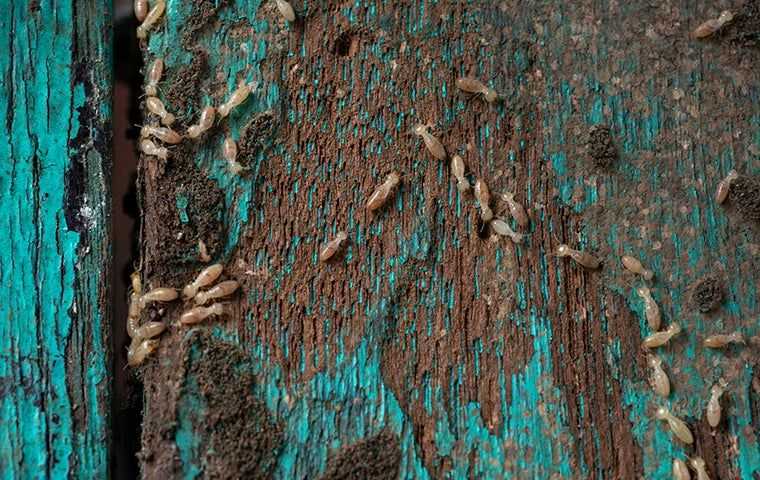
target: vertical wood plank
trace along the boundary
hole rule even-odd
[[[145,478],[229,477],[241,461],[258,466],[274,464],[273,478],[438,478],[668,478],[675,457],[701,455],[716,478],[751,478],[760,468],[756,346],[714,353],[700,346],[706,334],[737,329],[757,336],[758,226],[712,200],[713,187],[732,168],[755,175],[760,141],[760,76],[751,51],[727,37],[696,43],[688,32],[716,12],[686,0],[657,2],[559,1],[294,1],[300,21],[286,24],[271,1],[169,0],[166,16],[145,46],[146,63],[162,56],[168,69],[159,94],[182,128],[195,122],[202,105],[220,105],[241,81],[258,85],[248,101],[201,139],[172,148],[167,162],[143,156],[143,279],[152,286],[183,286],[201,269],[195,244],[202,239],[244,289],[225,316],[190,329],[175,324],[183,306],[171,305],[162,312],[170,327],[157,353],[140,371],[146,383],[142,467]],[[485,178],[494,193],[510,190],[529,208],[532,222],[523,245],[477,236],[477,206],[471,194],[459,194],[446,164],[432,159],[410,129],[428,121],[450,152],[463,154],[472,179]],[[666,324],[679,321],[685,332],[661,353],[675,388],[668,401],[653,395],[640,339],[650,333],[635,288],[643,282],[620,267],[622,254],[634,254],[657,273],[651,287]],[[691,303],[691,285],[707,274],[718,274],[727,294],[718,311],[704,316]],[[606,171],[591,163],[585,144],[591,125],[608,125],[619,156]],[[374,217],[363,210],[367,197],[392,169],[401,172],[402,186],[390,205]],[[463,97],[453,84],[463,74],[484,79],[506,97],[498,106]],[[728,380],[725,424],[713,432],[702,418],[711,387],[721,376]],[[688,422],[697,438],[692,448],[680,444],[653,412],[663,403]],[[589,272],[553,255],[560,242],[592,252],[604,261],[601,271]],[[225,135],[237,138],[247,174],[231,175],[220,156]],[[349,232],[348,248],[333,264],[318,263],[318,249],[341,230]],[[246,449],[214,427],[249,421],[256,443]],[[251,397],[219,397],[229,384],[250,384]],[[264,404],[269,412],[254,423],[244,414]],[[217,351],[234,349],[232,369]]]
[[[110,361],[109,324],[110,216],[111,12],[110,2],[94,0],[62,0],[21,1],[5,2],[0,20],[0,144],[0,279],[0,453],[0,478],[104,478],[108,476]]]

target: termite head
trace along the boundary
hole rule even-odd
[[[665,407],[660,406],[656,411],[655,414],[656,418],[662,420],[667,419],[671,415],[669,410]]]
[[[399,184],[400,180],[399,174],[395,172],[391,172],[386,178],[386,182],[390,188],[394,188]]]
[[[646,286],[642,286],[637,288],[637,293],[642,297],[648,298],[650,295],[650,289]]]
[[[483,95],[485,99],[488,103],[492,103],[496,101],[498,99],[498,95],[495,90],[489,87],[488,87],[484,90]]]
[[[571,254],[571,250],[569,246],[565,244],[560,244],[557,248],[556,255],[559,257],[563,257],[568,256]]]

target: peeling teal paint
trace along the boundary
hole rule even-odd
[[[4,287],[0,307],[0,419],[0,478],[106,478],[108,470],[109,400],[108,318],[103,310],[103,297],[107,298],[109,214],[110,202],[104,182],[110,159],[86,144],[93,141],[91,133],[109,138],[105,131],[83,132],[79,119],[82,109],[92,107],[94,127],[103,130],[110,117],[110,105],[89,105],[91,93],[110,98],[110,72],[103,67],[110,62],[110,7],[94,3],[75,9],[72,2],[40,3],[40,12],[55,11],[55,15],[36,16],[26,2],[13,2],[0,23],[0,48],[8,54],[0,55],[0,109],[8,114],[0,126],[0,221],[6,234],[0,240],[0,278]],[[86,86],[74,73],[77,47],[80,53],[99,61],[83,67],[94,85]],[[67,196],[66,187],[77,161],[84,170],[77,198]],[[99,14],[86,32],[79,25],[96,8]],[[67,214],[83,224],[81,235],[67,221]],[[81,202],[78,212],[65,212],[73,207],[72,202]],[[85,143],[70,145],[76,137]]]

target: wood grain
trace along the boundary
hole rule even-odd
[[[700,454],[716,478],[750,478],[760,467],[756,411],[757,394],[749,386],[758,367],[756,346],[716,353],[700,347],[707,333],[739,329],[757,336],[758,226],[711,200],[715,185],[731,168],[756,175],[760,148],[757,51],[723,38],[697,43],[688,32],[716,12],[687,1],[473,2],[439,1],[293,2],[299,21],[287,25],[270,1],[169,1],[166,18],[145,46],[146,61],[161,55],[168,65],[163,91],[177,91],[176,82],[190,82],[200,97],[193,105],[164,98],[186,126],[194,121],[203,104],[220,104],[241,81],[258,84],[250,99],[198,143],[176,148],[166,163],[143,157],[143,279],[154,286],[183,285],[202,267],[193,248],[198,239],[211,240],[214,256],[244,288],[224,318],[196,327],[247,352],[242,370],[254,376],[252,392],[283,430],[273,478],[341,477],[348,453],[377,461],[374,478],[393,478],[387,459],[398,457],[394,443],[370,440],[392,432],[401,450],[397,468],[399,478],[666,478],[674,458]],[[204,476],[212,455],[204,430],[219,408],[203,404],[180,352],[197,351],[191,331],[175,326],[164,336],[157,356],[142,369],[146,387],[142,466],[145,478]],[[477,208],[472,194],[460,194],[446,164],[433,159],[410,131],[416,123],[430,123],[450,154],[461,153],[473,179],[483,178],[495,194],[509,189],[528,207],[532,222],[523,245],[477,235]],[[636,289],[642,282],[619,265],[622,254],[633,254],[656,272],[651,288],[666,323],[679,322],[686,332],[660,352],[675,389],[666,404],[691,425],[697,439],[694,448],[681,446],[652,414],[660,402],[651,391],[641,339],[649,333]],[[727,297],[716,312],[704,316],[690,304],[689,286],[710,272],[721,277]],[[619,158],[603,171],[588,156],[586,141],[591,125],[609,125]],[[711,385],[722,377],[728,379],[725,425],[712,433],[702,418]],[[401,172],[402,183],[392,203],[375,216],[364,212],[367,197],[392,169]],[[453,81],[464,74],[481,78],[503,95],[503,103],[492,105],[457,93]],[[592,252],[604,262],[600,271],[587,271],[553,255],[560,242]],[[240,140],[247,175],[230,175],[220,156],[225,134]],[[317,262],[319,248],[341,230],[349,232],[348,248],[334,263]],[[201,76],[185,67],[205,51]],[[164,311],[170,323],[182,312],[179,304]],[[497,213],[507,207],[494,199]]]

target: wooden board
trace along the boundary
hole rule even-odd
[[[108,475],[110,400],[110,338],[109,334],[110,210],[111,15],[109,1],[13,1],[4,3],[0,24],[0,105],[4,120],[0,124],[0,224],[3,232],[0,242],[0,318],[0,478],[104,478]]]
[[[179,327],[180,304],[149,310],[172,325],[155,356],[139,372],[146,384],[141,467],[145,478],[224,478],[242,474],[289,478],[469,478],[667,478],[674,458],[702,455],[713,478],[749,478],[760,473],[757,346],[709,352],[701,343],[706,334],[740,329],[748,337],[758,334],[758,226],[740,215],[731,201],[723,208],[712,201],[715,187],[731,168],[757,175],[760,145],[757,48],[736,35],[741,23],[717,39],[697,43],[688,32],[719,11],[687,1],[471,2],[441,1],[294,2],[299,21],[284,23],[271,1],[169,0],[166,15],[145,46],[146,63],[160,56],[168,65],[159,95],[178,118],[178,131],[195,122],[202,105],[221,105],[240,82],[257,84],[249,99],[198,141],[170,148],[168,161],[142,157],[142,280],[151,286],[184,286],[202,267],[196,245],[200,239],[243,287],[224,315],[195,328]],[[511,190],[529,209],[531,224],[523,245],[477,235],[478,209],[471,193],[460,195],[445,163],[432,158],[411,128],[429,122],[449,152],[463,155],[472,179],[483,178],[494,193],[493,208],[506,209],[496,194]],[[685,331],[659,352],[674,387],[668,400],[653,395],[641,339],[650,333],[636,289],[644,281],[620,267],[622,254],[635,255],[656,273],[650,285],[666,325],[677,321]],[[595,166],[586,148],[589,128],[598,124],[609,126],[618,156],[607,169]],[[726,292],[719,309],[702,315],[690,300],[694,283],[715,274]],[[370,193],[393,169],[402,175],[401,189],[378,215],[368,215],[363,207]],[[483,79],[505,97],[497,106],[463,96],[453,84],[463,74]],[[724,397],[725,422],[715,431],[703,419],[710,388],[722,377],[730,383]],[[691,448],[678,442],[653,412],[662,404],[687,421],[697,440]],[[592,252],[604,262],[600,271],[587,271],[553,254],[561,243]],[[231,175],[221,156],[224,135],[237,139],[247,173]],[[344,229],[349,245],[334,263],[318,263],[319,248]]]

